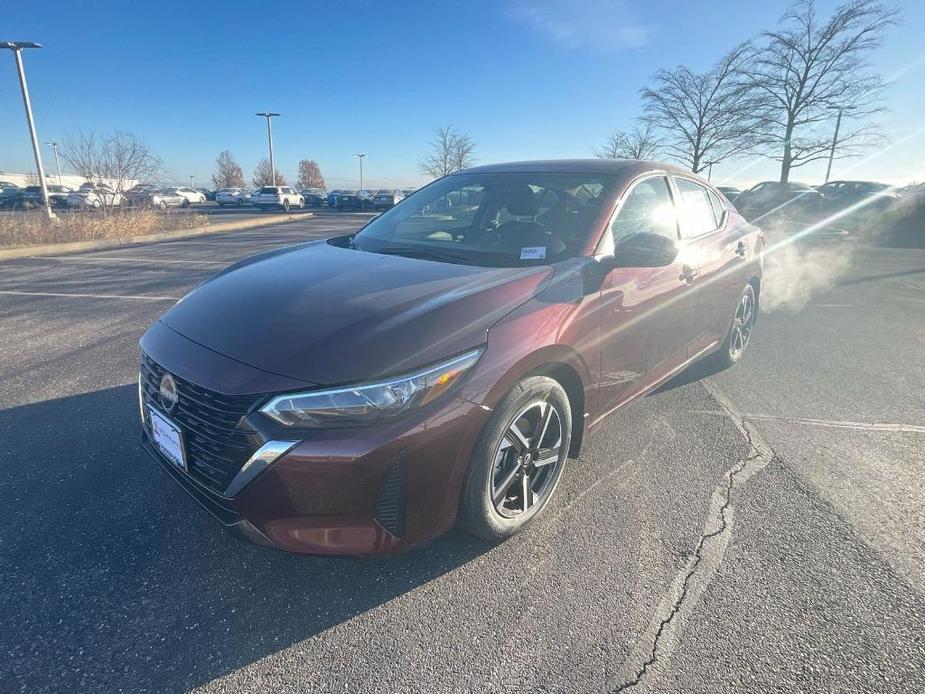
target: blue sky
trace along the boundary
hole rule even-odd
[[[416,185],[425,181],[416,168],[435,127],[450,123],[476,140],[478,162],[589,156],[614,128],[626,127],[639,112],[638,90],[656,69],[682,63],[702,70],[733,44],[775,23],[787,4],[770,0],[714,0],[707,2],[656,0],[472,0],[460,2],[312,2],[273,4],[206,0],[150,3],[46,0],[38,12],[34,2],[7,3],[0,15],[0,40],[36,40],[46,47],[24,54],[40,139],[60,139],[81,129],[103,133],[117,128],[140,136],[159,154],[178,183],[194,173],[198,185],[207,184],[218,151],[229,148],[249,174],[266,151],[265,125],[255,111],[272,110],[284,114],[273,123],[278,168],[293,179],[299,158],[317,159],[330,187],[357,187],[355,151],[365,151],[367,187]],[[903,20],[873,59],[882,75],[899,75],[888,93],[890,112],[879,119],[896,145],[861,165],[837,161],[833,175],[901,182],[925,179],[925,133],[916,134],[925,112],[925,2],[902,2]],[[0,56],[0,170],[22,172],[34,169],[12,57],[4,51]],[[714,178],[744,184],[776,176],[775,163],[759,159],[716,167]],[[820,182],[822,165],[800,169],[792,179]],[[836,3],[819,0],[822,13]]]

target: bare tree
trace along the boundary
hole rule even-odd
[[[280,171],[276,168],[275,175],[275,182],[272,172],[269,160],[264,157],[258,164],[253,173],[252,181],[254,186],[258,188],[266,186],[284,186],[288,185],[284,177]]]
[[[216,170],[211,179],[215,189],[232,188],[239,188],[244,187],[244,177],[242,169],[229,150],[224,150],[216,157]]]
[[[711,165],[736,156],[755,147],[755,142],[751,136],[756,126],[756,99],[745,76],[752,58],[752,49],[748,43],[742,43],[731,50],[707,72],[698,73],[683,65],[671,70],[660,70],[653,76],[654,86],[641,89],[645,115],[641,120],[652,128],[660,136],[664,150],[670,156],[684,163],[696,174]]]
[[[100,195],[100,201],[103,211],[109,211],[121,201],[121,194],[137,182],[150,182],[160,177],[162,170],[162,162],[147,145],[134,135],[117,130],[111,134],[98,138],[92,131],[67,137],[60,152],[62,157],[70,166],[74,172],[97,186],[105,186],[114,191],[115,195]]]
[[[837,7],[827,20],[820,22],[814,0],[799,0],[782,16],[779,29],[762,33],[763,44],[750,77],[752,86],[762,98],[765,111],[763,137],[767,143],[766,153],[781,162],[780,182],[787,182],[793,168],[827,157],[832,143],[831,131],[818,126],[834,119],[838,108],[850,107],[843,111],[846,118],[859,120],[881,110],[883,80],[869,69],[867,54],[881,45],[885,30],[896,21],[897,11],[870,0],[851,0]],[[875,126],[851,126],[850,122],[839,134],[840,157],[856,155],[861,149],[880,140]]]
[[[319,165],[313,160],[300,160],[299,165],[298,181],[297,183],[300,189],[313,188],[318,188],[325,189],[326,187],[324,179],[321,173]]]
[[[653,159],[658,157],[660,143],[651,126],[647,124],[643,126],[635,125],[630,131],[617,130],[609,136],[603,147],[595,152],[596,156],[603,159]]]
[[[474,161],[473,154],[476,144],[468,135],[459,133],[452,126],[440,127],[434,131],[435,137],[431,144],[431,150],[419,164],[420,169],[423,174],[438,178],[445,176],[471,166]]]

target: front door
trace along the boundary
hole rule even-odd
[[[699,269],[689,264],[681,254],[663,265],[617,267],[604,278],[601,289],[602,309],[600,404],[602,413],[609,412],[669,373],[685,361],[693,324],[693,287]],[[651,240],[671,246],[678,244],[679,235],[676,210],[666,176],[656,175],[637,181],[625,195],[610,226],[610,238],[604,240],[614,248],[614,258],[630,258],[629,249]]]

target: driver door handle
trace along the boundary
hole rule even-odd
[[[692,285],[699,273],[698,269],[688,264],[682,264],[681,271],[679,278],[679,280],[688,284],[688,285]]]
[[[747,253],[747,248],[744,242],[740,240],[737,245],[735,251],[736,255],[744,259]]]

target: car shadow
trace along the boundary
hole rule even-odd
[[[0,505],[6,512],[0,531],[0,611],[3,627],[0,631],[0,691],[185,690],[214,679],[365,612],[450,571],[491,549],[491,545],[455,532],[406,555],[380,559],[330,558],[288,554],[237,540],[195,504],[141,449],[135,386],[131,385],[0,410]]]
[[[718,368],[707,361],[699,361],[692,364],[687,368],[649,393],[649,396],[653,396],[658,395],[688,384],[705,379],[723,370]]]

